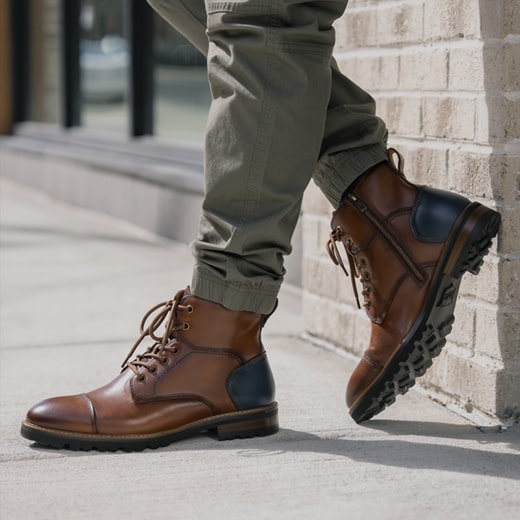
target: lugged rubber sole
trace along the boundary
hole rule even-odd
[[[237,438],[249,438],[257,436],[267,436],[275,433],[279,430],[278,421],[278,406],[275,402],[268,406],[254,409],[223,414],[196,421],[176,429],[152,434],[134,435],[102,435],[71,432],[45,428],[26,421],[22,422],[21,431],[22,436],[37,443],[55,448],[61,448],[74,450],[123,451],[139,451],[149,448],[153,449],[166,446],[176,441],[190,437],[206,431],[216,434],[217,440],[229,440]]]
[[[394,402],[398,394],[405,394],[415,383],[416,378],[422,376],[432,364],[432,359],[439,355],[446,342],[446,336],[451,332],[454,321],[454,311],[462,275],[467,272],[477,275],[483,263],[483,259],[488,252],[493,239],[498,232],[501,218],[499,213],[477,203],[471,203],[462,213],[453,227],[432,279],[430,293],[423,310],[410,332],[376,379],[351,406],[350,414],[357,423],[368,420]]]

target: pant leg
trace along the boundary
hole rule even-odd
[[[212,95],[206,138],[206,189],[199,237],[193,244],[196,260],[193,284],[194,293],[232,309],[268,312],[273,308],[284,273],[283,256],[291,252],[290,242],[300,211],[302,195],[311,177],[319,155],[331,85],[330,60],[334,42],[333,21],[343,13],[347,0],[308,1],[304,0],[246,0],[226,2],[206,0],[208,27],[208,74]]]
[[[338,207],[343,193],[360,175],[378,163],[388,159],[386,143],[387,139],[387,129],[384,121],[375,115],[375,101],[370,95],[341,73],[334,58],[331,62],[332,78],[332,86],[320,156],[313,175],[313,179],[335,209]]]
[[[197,261],[193,281],[194,293],[234,309],[245,309],[267,312],[272,308],[284,273],[282,257],[290,252],[290,239],[299,214],[302,194],[317,164],[321,187],[335,206],[339,203],[339,197],[357,175],[385,158],[384,127],[373,115],[373,100],[341,75],[334,65],[330,68],[333,39],[330,23],[341,14],[346,2],[293,2],[207,2],[208,11],[200,1],[149,0],[155,9],[208,56],[208,70],[215,101],[211,106],[206,147],[206,190],[200,234],[193,247]],[[348,160],[341,170],[335,165],[350,149],[353,158],[360,149],[359,158],[350,168]],[[363,137],[359,131],[361,123],[367,130]],[[326,103],[328,107],[326,123],[324,119]]]

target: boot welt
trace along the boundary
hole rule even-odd
[[[218,440],[228,440],[238,438],[247,438],[271,435],[278,431],[278,404],[274,402],[264,407],[218,415],[190,423],[176,429],[149,434],[130,435],[104,435],[73,432],[44,428],[28,421],[22,421],[21,432],[22,436],[39,444],[45,445],[56,448],[62,448],[74,450],[125,451],[139,451],[149,448],[159,448],[206,431],[216,435]]]
[[[394,402],[398,394],[405,394],[415,383],[415,379],[423,375],[432,364],[432,359],[439,355],[446,342],[446,336],[451,332],[454,321],[454,311],[462,275],[466,272],[478,274],[482,265],[484,256],[488,253],[492,240],[498,232],[501,218],[500,214],[477,203],[471,203],[461,214],[453,226],[436,269],[433,275],[429,293],[422,311],[401,345],[392,356],[378,376],[356,400],[350,408],[350,414],[357,423],[368,420]]]

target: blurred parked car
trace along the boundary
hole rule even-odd
[[[82,40],[80,48],[80,63],[82,82],[82,93],[85,100],[100,102],[120,101],[124,98],[128,81],[129,57],[126,41],[121,36],[104,36],[101,40]]]

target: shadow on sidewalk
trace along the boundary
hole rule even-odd
[[[372,421],[370,429],[380,430],[393,435],[427,436],[431,439],[447,438],[462,442],[473,441],[487,445],[483,450],[448,444],[391,439],[371,439],[363,440],[340,437],[334,438],[324,438],[317,435],[292,429],[282,428],[277,435],[261,438],[218,442],[209,434],[203,434],[190,439],[179,441],[167,447],[156,450],[147,450],[142,456],[156,452],[195,451],[228,450],[236,452],[236,456],[244,458],[273,457],[290,453],[300,454],[305,453],[327,454],[355,462],[410,469],[438,470],[452,472],[520,480],[520,455],[490,451],[490,444],[506,443],[515,450],[520,450],[520,429],[505,431],[498,440],[496,432],[485,432],[471,425],[457,425],[440,423],[401,421]],[[64,457],[85,456],[124,456],[125,452],[108,453],[59,450],[32,444],[31,448],[37,451],[58,453]]]

